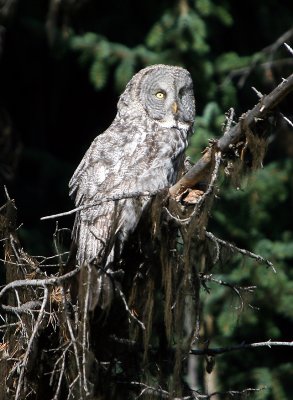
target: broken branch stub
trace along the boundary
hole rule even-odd
[[[204,180],[210,171],[213,151],[212,152],[212,148],[208,148],[204,154],[190,170],[174,185],[169,189],[169,192],[172,197],[179,195],[184,192],[187,188],[191,188],[200,181]]]

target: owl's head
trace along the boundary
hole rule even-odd
[[[193,125],[195,114],[195,104],[192,80],[188,71],[181,67],[162,65],[154,65],[141,70],[131,79],[122,95],[118,104],[118,109],[125,107],[137,108],[138,113],[146,113],[149,118],[165,128],[173,128],[188,129]]]

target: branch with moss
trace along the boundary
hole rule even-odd
[[[293,73],[288,78],[283,80],[270,94],[264,95],[253,109],[248,111],[240,117],[239,122],[221,137],[216,143],[212,145],[188,172],[174,185],[169,190],[169,192],[172,197],[176,197],[189,188],[193,188],[195,185],[206,177],[210,170],[214,148],[223,153],[227,152],[230,146],[235,144],[240,141],[243,136],[246,136],[246,131],[251,130],[256,123],[261,120],[266,120],[269,116],[286,96],[293,91]]]

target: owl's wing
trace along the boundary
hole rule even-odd
[[[106,132],[99,136],[93,141],[73,175],[69,183],[70,195],[74,198],[76,206],[83,204],[86,204],[94,198],[98,193],[103,197],[110,188],[109,180],[113,166],[115,163],[115,157],[113,157],[113,153],[108,154],[112,144],[111,141],[111,136]]]
[[[111,238],[114,226],[113,221],[116,211],[116,207],[114,202],[103,202],[106,198],[110,198],[115,179],[113,172],[118,155],[118,151],[113,151],[113,138],[110,132],[107,131],[95,139],[81,161],[69,183],[70,190],[70,194],[75,200],[76,206],[82,206],[85,208],[77,212],[74,226],[73,237],[77,247],[77,259],[79,263],[89,262],[103,254],[104,257],[110,250],[109,238]]]
[[[119,210],[116,202],[111,201],[105,202],[99,202],[111,196],[112,187],[114,178],[113,173],[119,152],[116,142],[116,149],[114,152],[115,140],[115,136],[112,131],[107,131],[95,139],[86,153],[71,179],[69,184],[70,190],[70,195],[74,198],[76,206],[84,206],[85,208],[77,212],[74,225],[73,234],[73,239],[76,244],[77,249],[76,258],[79,265],[83,266],[81,273],[81,282],[88,282],[87,271],[91,270],[89,275],[90,281],[89,304],[89,309],[94,309],[98,302],[102,308],[106,308],[111,302],[113,290],[113,283],[109,276],[103,272],[102,268],[108,268],[107,261],[115,240],[115,231],[117,231],[119,222]],[[79,289],[79,295],[80,299],[84,298],[83,287],[83,283]],[[95,266],[91,261],[95,261]]]

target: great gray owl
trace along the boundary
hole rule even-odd
[[[102,308],[108,303],[109,291],[113,290],[113,284],[109,278],[113,263],[118,258],[129,235],[136,227],[144,210],[151,202],[151,196],[147,195],[174,184],[180,167],[184,160],[184,151],[187,145],[187,139],[192,130],[195,114],[195,105],[192,80],[188,71],[180,67],[163,65],[153,65],[142,70],[133,76],[119,100],[117,115],[108,129],[93,141],[70,181],[70,195],[75,197],[75,205],[86,207],[77,212],[73,232],[73,239],[77,247],[77,263],[82,267],[90,263],[92,267],[89,298],[89,309],[93,310],[98,303]],[[130,195],[138,192],[144,195],[128,198],[98,203],[106,199]]]

